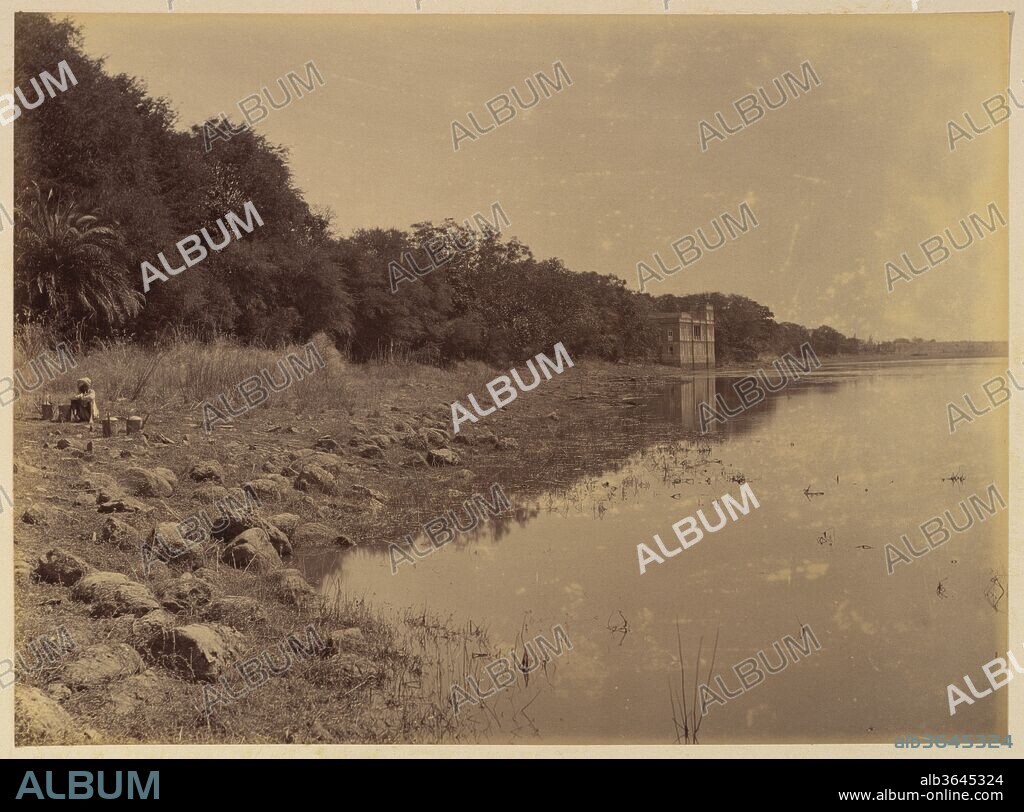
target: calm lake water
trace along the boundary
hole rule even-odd
[[[982,665],[1007,650],[1005,597],[996,601],[1007,574],[1007,515],[1004,510],[887,576],[884,547],[906,533],[917,550],[927,548],[917,526],[949,509],[962,524],[959,502],[995,483],[1007,498],[1007,408],[1000,408],[949,435],[946,404],[968,393],[981,405],[981,384],[1008,368],[1001,360],[839,366],[817,372],[734,419],[711,440],[695,439],[696,405],[717,390],[732,404],[735,376],[701,377],[669,388],[646,406],[647,419],[677,422],[679,441],[654,445],[601,475],[519,507],[513,520],[488,523],[392,576],[386,549],[303,555],[299,563],[331,600],[362,598],[394,618],[425,614],[468,632],[468,638],[444,638],[441,669],[425,667],[422,681],[443,696],[451,680],[477,673],[485,690],[492,684],[482,669],[500,653],[517,652],[539,633],[554,643],[553,626],[563,627],[573,647],[488,701],[486,708],[463,706],[485,742],[667,743],[676,740],[670,691],[680,686],[680,651],[690,704],[700,646],[700,681],[706,680],[717,633],[714,671],[733,694],[740,688],[732,666],[764,649],[773,665],[779,660],[771,644],[809,625],[822,648],[709,712],[700,728],[701,743],[782,742],[892,742],[901,734],[1003,733],[1006,723],[1006,690],[949,713],[946,686],[968,674],[982,691]],[[741,481],[749,482],[761,507],[640,575],[636,547],[659,533],[668,548],[675,547],[671,524],[704,508],[713,522],[711,502],[728,492],[738,497]],[[955,473],[967,477],[963,483],[942,481]]]

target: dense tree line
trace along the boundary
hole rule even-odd
[[[182,129],[168,101],[150,97],[137,78],[107,74],[102,61],[86,57],[74,25],[39,14],[16,15],[15,81],[31,101],[33,78],[65,61],[75,76],[75,86],[22,113],[15,122],[15,303],[17,320],[43,321],[53,332],[87,339],[123,336],[147,341],[174,331],[206,339],[221,336],[271,346],[325,333],[358,360],[389,354],[440,363],[473,358],[514,364],[561,341],[576,355],[614,359],[641,358],[652,342],[643,316],[648,312],[697,308],[709,300],[716,308],[718,358],[730,362],[794,349],[809,338],[821,354],[863,352],[866,345],[825,326],[812,331],[791,323],[776,324],[770,309],[742,296],[713,293],[681,297],[633,293],[620,278],[570,270],[558,259],[536,259],[525,245],[488,227],[452,221],[414,224],[409,230],[368,228],[340,238],[332,233],[329,214],[311,209],[292,181],[287,152],[248,128],[205,149],[212,121]],[[176,243],[234,211],[240,215],[247,201],[254,203],[265,225],[204,259],[195,269],[154,285],[143,295],[140,264],[163,253],[176,265]],[[446,258],[436,270],[396,282],[394,268],[430,268],[440,254]]]

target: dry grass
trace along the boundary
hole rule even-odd
[[[237,387],[248,378],[266,371],[275,381],[284,378],[280,367],[290,355],[306,361],[307,349],[301,344],[272,349],[241,345],[226,339],[207,344],[185,337],[176,337],[151,347],[123,341],[105,341],[86,350],[81,345],[69,346],[76,365],[19,399],[16,408],[20,416],[37,416],[41,402],[63,402],[74,393],[76,379],[88,376],[111,414],[123,418],[131,414],[159,413],[183,408],[197,411],[203,401],[215,402],[222,394],[232,405],[243,403]],[[301,407],[305,411],[339,410],[348,412],[377,410],[390,401],[396,390],[446,382],[466,391],[492,378],[495,372],[482,362],[466,362],[447,370],[397,359],[354,365],[325,337],[317,334],[312,341],[325,363],[281,392],[272,394],[265,406]],[[46,354],[56,360],[55,341],[40,329],[22,328],[15,337],[15,370],[22,370],[26,382],[37,380],[31,364]]]

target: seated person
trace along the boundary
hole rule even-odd
[[[72,420],[91,423],[100,416],[96,400],[96,394],[91,385],[91,379],[87,378],[77,380],[78,394],[71,401]]]

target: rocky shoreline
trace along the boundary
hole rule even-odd
[[[679,436],[678,427],[653,424],[637,412],[643,396],[682,376],[677,368],[583,363],[490,417],[452,433],[449,405],[464,384],[439,376],[436,384],[385,390],[376,409],[306,414],[280,408],[259,409],[207,437],[196,414],[155,413],[141,435],[104,437],[82,425],[16,418],[15,484],[17,643],[21,658],[15,690],[18,744],[189,741],[407,742],[459,737],[448,710],[408,689],[421,663],[403,651],[394,629],[361,602],[328,611],[316,590],[290,560],[295,549],[387,543],[470,493],[500,481],[514,502],[595,471],[662,436]],[[33,668],[24,652],[63,638],[64,654]]]

